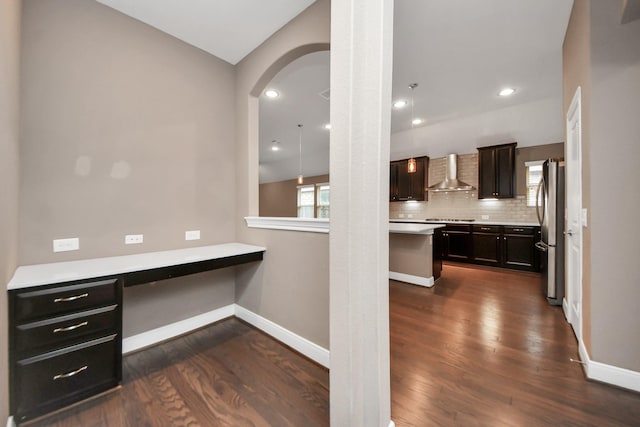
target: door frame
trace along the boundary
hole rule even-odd
[[[583,264],[583,228],[584,222],[582,216],[582,134],[581,87],[578,86],[568,109],[566,119],[566,154],[565,158],[566,170],[566,217],[565,226],[568,231],[570,218],[578,218],[579,229],[576,236],[565,234],[566,277],[566,290],[563,302],[563,310],[567,321],[571,324],[579,344],[582,345],[582,328]],[[572,254],[570,240],[576,237],[579,238],[577,260],[571,260]],[[569,194],[576,195],[576,203],[569,203]],[[571,270],[572,264],[578,266],[574,275]],[[574,133],[570,132],[574,125],[578,130]],[[577,304],[578,310],[571,309]],[[571,134],[576,141],[570,140]],[[571,152],[575,149],[576,153]]]

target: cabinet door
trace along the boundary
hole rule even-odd
[[[428,157],[420,157],[416,159],[416,172],[412,173],[408,173],[408,160],[395,161],[391,163],[395,164],[396,172],[396,185],[397,191],[395,200],[400,201],[406,201],[411,200],[422,201],[426,200],[425,193],[428,162]]]
[[[536,270],[536,262],[535,235],[504,234],[504,263],[505,267],[524,270]]]
[[[496,193],[495,174],[496,166],[495,151],[492,149],[479,149],[478,156],[479,180],[478,193],[478,198],[492,198],[496,197]]]
[[[500,249],[501,245],[500,238],[500,234],[494,233],[475,232],[474,230],[472,241],[473,239],[473,261],[480,264],[498,266],[500,263]]]
[[[444,239],[445,246],[444,250],[446,258],[455,261],[465,261],[470,259],[471,237],[471,233],[459,231],[446,231],[445,241]]]
[[[397,178],[398,166],[399,162],[390,162],[390,185],[389,189],[390,193],[389,200],[392,201],[398,201],[398,182]]]
[[[508,145],[495,148],[496,170],[496,176],[495,180],[496,184],[496,192],[495,196],[501,198],[510,198],[514,197],[515,171],[515,145]]]

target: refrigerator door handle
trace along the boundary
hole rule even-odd
[[[544,194],[544,176],[542,176],[538,185],[536,192],[536,212],[539,222],[540,226],[542,226],[544,221],[545,211],[544,205],[545,199]],[[542,215],[540,212],[542,206]]]
[[[535,243],[535,247],[539,250],[543,252],[547,252],[548,248],[548,245],[545,243],[541,241],[539,241]]]

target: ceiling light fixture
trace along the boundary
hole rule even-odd
[[[269,98],[276,98],[279,96],[279,92],[273,89],[269,89],[264,92],[265,96],[266,96]]]
[[[412,138],[414,138],[413,129],[414,125],[422,123],[422,120],[414,118],[414,90],[418,85],[417,83],[413,83],[408,86],[411,88],[411,124]],[[408,160],[407,167],[407,173],[415,173],[417,169],[416,160],[412,157]]]
[[[297,182],[299,185],[303,184],[302,163],[302,124],[298,124],[299,132],[299,173],[298,177]]]
[[[404,108],[407,104],[408,102],[405,100],[397,100],[393,105],[393,107],[399,109]]]
[[[273,139],[271,149],[273,151],[279,151],[281,149],[279,144],[280,143]]]
[[[499,92],[499,96],[506,97],[511,95],[515,93],[515,89],[511,88],[504,88]]]
[[[331,129],[331,125],[332,124],[328,123],[324,125],[324,129],[329,130]]]

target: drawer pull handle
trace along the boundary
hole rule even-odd
[[[488,231],[492,230],[490,229],[492,228],[485,227],[481,227],[481,230]]]
[[[88,365],[85,365],[80,368],[76,370],[69,372],[61,374],[58,374],[53,377],[53,380],[56,380],[68,378],[80,373],[88,369]]]
[[[81,327],[86,326],[88,325],[88,321],[84,321],[75,325],[64,327],[57,328],[53,330],[53,333],[65,332],[72,331]]]
[[[516,232],[521,232],[525,230],[521,228],[520,228],[514,228],[513,231]]]
[[[82,294],[69,297],[63,297],[54,299],[55,304],[56,303],[61,302],[68,302],[84,298],[88,297],[89,295],[88,293],[84,293]]]

